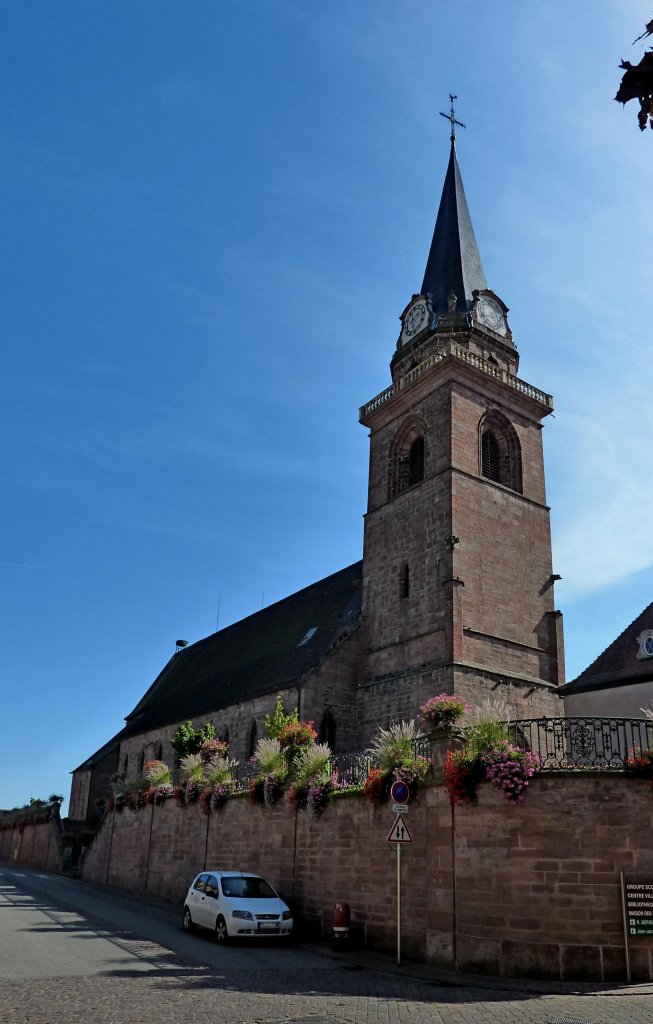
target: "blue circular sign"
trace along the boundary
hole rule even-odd
[[[397,780],[392,784],[391,791],[391,796],[394,802],[398,804],[406,804],[409,799],[409,789],[407,784],[403,781]]]

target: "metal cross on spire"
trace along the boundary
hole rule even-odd
[[[455,143],[455,125],[465,128],[465,124],[455,118],[454,106],[454,102],[457,97],[456,95],[449,94],[451,103],[450,113],[448,114],[441,112],[439,115],[450,121],[451,129],[450,139],[452,143]]]

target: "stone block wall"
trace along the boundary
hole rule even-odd
[[[488,783],[480,786],[478,804],[451,808],[442,787],[426,788],[410,807],[407,822],[414,841],[402,849],[402,948],[407,956],[439,965],[508,976],[532,976],[568,979],[623,980],[626,972],[618,872],[653,877],[653,803],[648,782],[613,774],[542,775],[532,782],[525,803],[511,807]],[[222,811],[205,818],[196,806],[180,809],[173,803],[108,816],[82,863],[83,879],[169,900],[180,905],[192,877],[206,867],[232,867],[264,873],[307,919],[328,935],[335,901],[351,903],[353,929],[367,945],[392,951],[396,940],[396,851],[387,840],[394,816],[388,805],[375,809],[359,796],[334,799],[317,820],[282,803],[271,809],[251,806],[246,799],[230,800]],[[631,938],[632,975],[638,980],[653,980],[653,938]]]
[[[367,745],[379,726],[387,727],[389,723],[418,718],[420,706],[429,698],[444,691],[453,693],[453,668],[447,664],[436,667],[425,667],[386,678],[370,680],[360,685],[358,693],[361,736],[367,737],[363,745]]]
[[[16,828],[0,829],[0,861],[43,870],[57,871],[61,870],[61,856],[58,841],[58,823],[52,821],[42,824],[26,824],[22,830]]]
[[[454,810],[457,939],[456,960],[461,969],[488,971],[508,976],[532,976],[571,979],[623,980],[626,976],[619,871],[653,878],[653,849],[649,839],[653,822],[650,783],[621,776],[548,776],[532,782],[526,802],[510,808],[492,787],[484,785],[478,806]],[[631,939],[631,958],[635,980],[653,979],[653,939]]]

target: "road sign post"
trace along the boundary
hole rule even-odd
[[[408,787],[402,782],[394,782],[391,791],[391,795],[394,802],[393,806],[396,816],[387,838],[387,842],[396,844],[396,895],[397,917],[397,965],[401,964],[401,848],[404,843],[409,843],[413,841],[404,817],[409,797]]]
[[[397,898],[396,896],[397,912],[397,964],[401,965],[401,843],[396,843],[396,862],[397,866],[396,870]]]

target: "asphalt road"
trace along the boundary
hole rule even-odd
[[[58,876],[0,866],[0,1024],[171,1024],[260,1022],[266,1024],[550,1024],[574,1019],[593,1024],[653,1024],[653,985],[610,990],[600,986],[511,986],[506,982],[458,977],[408,965],[397,968],[390,959],[364,953],[335,957],[325,948],[310,948],[258,942],[225,947],[217,946],[209,935],[182,933],[179,913]]]

